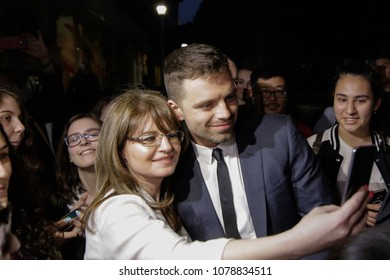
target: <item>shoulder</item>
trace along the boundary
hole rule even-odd
[[[321,143],[325,141],[328,141],[331,137],[331,128],[328,129],[324,131],[313,135],[307,138],[307,141],[312,148],[315,141],[319,141]]]
[[[291,117],[286,115],[280,114],[275,115],[255,115],[240,119],[236,126],[236,131],[241,132],[250,132],[255,131],[261,129],[265,133],[274,131],[279,129],[289,123],[293,124]]]
[[[116,195],[109,198],[102,203],[96,210],[96,215],[104,217],[117,216],[126,215],[130,213],[135,214],[138,212],[153,211],[147,204],[145,200],[139,196],[134,194],[119,194],[121,195]]]

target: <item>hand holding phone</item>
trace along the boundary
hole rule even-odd
[[[78,219],[81,215],[81,210],[78,208],[75,209],[64,216],[56,223],[61,231],[67,231],[72,230],[73,226],[73,220]]]

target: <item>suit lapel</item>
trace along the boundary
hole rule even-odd
[[[202,223],[202,228],[206,228],[209,232],[207,235],[217,236],[221,237],[225,235],[222,227],[215,210],[209,193],[206,185],[203,178],[198,161],[195,161],[195,171],[196,173],[194,177],[191,181],[191,190],[190,200],[196,202],[192,204],[193,209],[194,213],[197,213],[198,215],[197,219]]]
[[[267,219],[266,212],[267,214],[266,205],[265,192],[264,188],[263,169],[262,167],[263,163],[261,159],[254,156],[252,151],[245,151],[240,154],[240,161],[244,182],[247,200],[250,213],[255,230],[256,234],[258,237],[267,235]]]
[[[183,164],[175,171],[179,173],[178,176],[185,179],[184,181],[180,181],[176,187],[177,202],[178,210],[181,216],[185,226],[192,239],[197,240],[208,240],[225,236],[222,225],[221,225],[215,210],[200,169],[200,167],[191,145],[182,161]]]
[[[267,215],[265,191],[264,184],[263,163],[261,155],[261,147],[254,145],[249,145],[239,140],[246,137],[240,137],[237,141],[237,145],[238,147],[241,169],[245,187],[246,195],[250,213],[257,237],[268,235],[267,234]]]

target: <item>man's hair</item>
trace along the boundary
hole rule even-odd
[[[282,77],[285,81],[286,83],[287,77],[287,73],[285,69],[282,65],[268,63],[254,69],[251,74],[251,81],[252,87],[255,87],[259,78],[268,80],[274,77]]]
[[[215,73],[220,73],[227,70],[229,71],[228,64],[228,59],[226,55],[217,48],[206,44],[192,44],[178,49],[174,51],[165,58],[163,72],[164,76],[164,80],[168,98],[176,102],[180,102],[183,93],[182,89],[183,81],[187,79],[193,80],[199,78],[209,79]]]

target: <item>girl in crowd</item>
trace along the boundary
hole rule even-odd
[[[12,222],[12,230],[21,242],[21,247],[19,251],[19,257],[23,259],[56,259],[60,258],[55,245],[55,240],[52,233],[49,229],[51,226],[51,221],[56,220],[64,214],[64,208],[58,199],[56,193],[56,183],[54,173],[54,156],[44,135],[26,111],[19,91],[16,87],[7,85],[0,85],[0,122],[6,133],[15,152],[15,159],[13,167],[13,174],[10,185],[12,186],[9,191],[9,199],[12,204],[13,209]]]
[[[382,200],[387,192],[387,187],[390,183],[389,160],[390,156],[388,143],[379,134],[375,129],[377,122],[375,118],[375,113],[380,106],[381,102],[381,98],[383,90],[380,83],[380,78],[376,72],[363,62],[351,62],[338,69],[334,81],[334,110],[337,124],[321,133],[312,136],[307,139],[309,143],[317,154],[327,176],[328,184],[334,196],[336,202],[340,203],[345,184],[350,163],[353,149],[358,146],[374,144],[377,150],[376,156],[371,175],[369,186],[369,190],[377,194],[383,193]],[[379,211],[381,207],[380,199],[376,199],[376,203],[367,203],[368,213],[367,225],[374,226],[377,221]]]
[[[12,166],[10,157],[12,152],[12,147],[8,140],[7,136],[0,124],[0,260],[5,259],[12,259],[14,254],[19,248],[20,244],[17,238],[12,234],[11,229],[11,214],[12,209],[8,202],[8,195],[9,183],[12,172]]]
[[[186,146],[187,138],[180,128],[178,121],[162,95],[133,89],[115,98],[112,103],[102,127],[96,156],[97,190],[95,198],[83,217],[86,227],[86,246],[85,259],[278,259],[298,258],[324,249],[349,234],[357,233],[364,227],[366,212],[362,206],[367,200],[367,193],[363,188],[341,207],[331,205],[314,208],[296,227],[281,234],[250,240],[237,240],[221,238],[204,242],[192,242],[182,226],[174,206],[174,194],[168,177],[174,172],[182,147]]]
[[[102,122],[99,117],[91,113],[82,113],[71,117],[65,126],[62,136],[63,141],[59,143],[57,151],[56,163],[57,169],[56,173],[61,196],[67,204],[70,211],[80,208],[80,213],[90,204],[95,194],[96,186],[96,176],[95,167],[96,151]],[[63,259],[83,259],[85,240],[80,229],[81,224],[78,222],[73,222],[73,228],[67,231],[60,232],[66,241],[61,247],[61,250]]]

